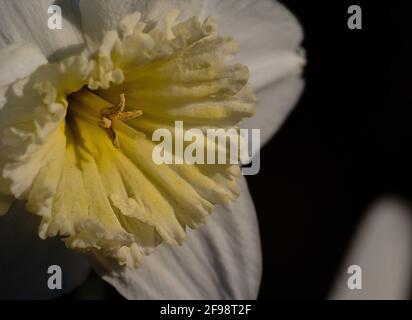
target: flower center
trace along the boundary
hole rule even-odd
[[[114,147],[118,149],[120,147],[116,132],[113,126],[115,121],[125,121],[135,119],[143,114],[142,110],[132,109],[126,111],[126,100],[124,92],[120,94],[119,101],[116,105],[111,104],[92,91],[86,88],[82,88],[81,90],[70,95],[69,94],[68,100],[69,104],[67,121],[70,126],[73,117],[78,117],[89,122],[93,121],[107,133],[107,135],[112,142]],[[99,109],[100,111],[96,114]]]
[[[100,112],[101,120],[99,124],[107,133],[113,143],[114,147],[119,148],[119,143],[115,132],[112,127],[112,119],[116,118],[121,121],[129,120],[134,119],[142,115],[144,113],[140,110],[124,111],[126,106],[125,96],[124,93],[121,93],[119,103],[115,106],[108,108],[104,109]]]

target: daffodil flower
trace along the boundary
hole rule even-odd
[[[298,23],[278,2],[245,0],[175,1],[104,0],[58,1],[63,13],[63,30],[49,30],[47,9],[54,1],[0,1],[0,135],[1,145],[0,210],[5,216],[0,219],[1,297],[51,297],[61,293],[46,288],[47,265],[60,265],[64,273],[64,290],[70,290],[83,281],[91,265],[126,298],[190,298],[201,299],[256,298],[261,274],[261,256],[256,214],[245,181],[236,165],[156,165],[150,157],[155,144],[149,139],[156,128],[169,128],[176,119],[184,121],[190,128],[233,127],[255,113],[256,95],[259,102],[255,116],[243,122],[246,128],[261,128],[263,144],[275,132],[294,104],[302,88],[301,71],[305,61],[299,48],[302,35]],[[89,253],[89,258],[74,253],[68,249]],[[68,250],[62,247],[56,236],[63,240]]]

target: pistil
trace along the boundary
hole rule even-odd
[[[119,103],[115,106],[104,109],[100,112],[101,118],[99,125],[101,127],[105,130],[112,141],[115,148],[119,149],[119,143],[115,131],[113,130],[112,123],[113,119],[117,119],[123,121],[134,119],[142,115],[144,113],[140,110],[124,111],[126,106],[125,96],[123,92],[120,96]]]

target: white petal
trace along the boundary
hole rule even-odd
[[[73,1],[69,0],[56,1],[54,0],[34,0],[16,1],[0,0],[0,47],[4,47],[16,42],[28,42],[38,45],[45,56],[51,61],[55,61],[65,56],[69,50],[71,52],[84,44],[84,39],[79,29],[74,25],[79,25],[80,20]],[[48,19],[53,15],[48,13],[48,7],[56,3],[61,7],[63,20],[61,29],[52,30],[48,28]]]
[[[201,12],[203,5],[202,0],[124,0],[120,1],[106,0],[80,0],[80,9],[81,13],[83,30],[88,44],[91,51],[97,49],[102,39],[105,32],[112,30],[117,30],[119,24],[124,16],[135,11],[142,13],[142,18],[147,21],[157,21],[167,14],[170,10],[175,8],[180,10],[179,20],[183,20],[192,16],[197,15]]]
[[[6,101],[5,96],[9,85],[18,80],[22,79],[30,74],[39,66],[47,62],[44,56],[36,46],[34,45],[22,43],[17,43],[0,49],[0,111]],[[2,195],[6,182],[1,174],[0,179],[0,215],[5,214],[8,210],[14,199],[7,195]],[[3,170],[3,165],[0,160],[0,170]]]
[[[252,118],[248,118],[243,121],[242,127],[261,130],[261,144],[263,145],[270,140],[270,139],[283,123],[286,118],[292,110],[292,108],[296,103],[304,87],[304,81],[300,78],[293,75],[278,81],[257,92],[258,100],[258,106],[255,114]]]
[[[270,0],[216,0],[208,1],[205,10],[206,14],[210,14],[217,20],[221,34],[233,35],[241,47],[236,59],[247,65],[250,71],[250,81],[258,99],[258,106],[254,118],[244,120],[244,126],[248,128],[261,129],[261,145],[265,144],[279,128],[296,103],[303,89],[303,83],[300,79],[305,60],[300,46],[303,36],[303,32],[296,18],[279,2]]]
[[[0,299],[47,299],[56,297],[69,292],[81,284],[86,278],[90,270],[88,263],[83,257],[66,248],[62,242],[56,238],[45,241],[40,239],[35,231],[39,223],[39,218],[26,212],[23,207],[23,203],[17,203],[12,208],[8,214],[0,218],[0,289]],[[47,273],[48,267],[52,265],[57,265],[61,267],[62,271],[62,290],[50,290],[47,285],[47,280],[52,275]]]
[[[0,110],[5,100],[4,95],[9,85],[16,81],[24,78],[33,72],[40,65],[47,63],[46,59],[37,46],[25,43],[16,43],[4,48],[0,48]]]
[[[408,299],[411,291],[412,269],[412,221],[411,210],[398,200],[388,198],[379,200],[370,210],[358,231],[348,255],[344,262],[341,272],[333,288],[330,298],[335,299]],[[362,273],[362,290],[348,290],[347,282],[350,275],[347,271],[350,265],[357,265],[361,267]]]
[[[301,27],[294,16],[279,2],[271,0],[213,0],[207,2],[203,13],[214,17],[219,27],[220,32],[224,35],[232,35],[240,45],[240,49],[236,58],[249,67],[252,85],[256,91],[284,76],[297,73],[301,70],[304,61],[297,49],[300,47],[303,35]]]
[[[245,181],[242,177],[240,181],[241,197],[227,209],[217,208],[209,218],[206,226],[188,232],[187,239],[181,247],[163,245],[155,250],[151,256],[145,258],[140,269],[129,269],[125,267],[119,267],[116,262],[100,258],[93,259],[92,263],[100,275],[111,284],[125,297],[129,299],[256,299],[260,283],[262,267],[259,233],[255,210]]]

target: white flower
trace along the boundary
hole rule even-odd
[[[92,263],[102,276],[128,298],[256,298],[261,272],[259,237],[254,209],[244,180],[240,180],[240,192],[236,186],[237,169],[233,166],[203,171],[192,166],[175,167],[155,167],[149,160],[152,146],[141,133],[148,133],[176,118],[182,119],[194,126],[231,126],[254,112],[254,97],[247,85],[248,73],[243,64],[249,67],[251,83],[260,101],[256,117],[244,122],[247,127],[262,129],[264,143],[274,133],[294,103],[302,88],[300,75],[304,60],[298,50],[301,32],[294,18],[279,4],[269,1],[108,1],[62,1],[64,20],[63,30],[48,30],[46,8],[53,3],[45,0],[20,3],[1,1],[0,64],[0,120],[2,145],[0,190],[1,208],[4,213],[15,198],[27,201],[27,209],[42,217],[39,233],[41,237],[63,235],[68,247],[91,250],[96,254]],[[7,279],[3,295],[12,294],[13,279],[7,271],[21,267],[31,271],[17,295],[26,296],[45,293],[36,283],[36,270],[47,271],[47,264],[61,264],[65,273],[75,275],[71,287],[83,279],[88,266],[77,256],[57,257],[48,252],[47,263],[34,251],[56,246],[56,242],[41,243],[33,238],[34,228],[17,234],[33,220],[17,206],[0,221],[1,237],[10,239],[8,248],[0,248],[2,269]],[[125,124],[117,118],[118,113],[103,118],[102,111],[114,104],[123,93],[130,110],[141,109],[144,115]],[[220,30],[219,34],[234,36],[242,49],[236,59],[242,64],[227,63],[227,57],[236,51],[235,43],[229,38],[217,36],[215,20]],[[185,225],[195,228],[206,222],[206,217],[215,204],[226,204],[226,208],[216,207],[206,226],[187,231],[188,235],[181,248],[172,246],[185,238]],[[160,242],[165,242],[143,261],[140,269],[119,266],[110,256],[131,267],[140,265],[142,255],[150,253]],[[105,130],[97,125],[102,120]],[[142,114],[137,110],[131,118]],[[240,193],[240,198],[228,205]],[[8,235],[14,226],[13,237]]]

